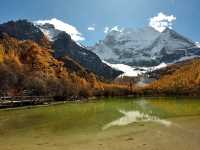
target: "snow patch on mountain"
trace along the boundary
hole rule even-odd
[[[157,70],[163,68],[167,67],[167,64],[163,63],[160,64],[160,65],[152,67],[133,67],[123,64],[112,64],[105,61],[102,61],[106,64],[114,69],[124,72],[123,74],[118,77],[122,77],[124,76],[131,77],[136,77],[149,71]]]
[[[57,31],[53,30],[53,28],[47,29],[48,28],[44,29],[41,29],[47,37],[49,37],[50,40],[53,40],[56,36],[58,33],[58,31],[63,31],[69,34],[74,41],[76,41],[76,42],[85,40],[85,39],[82,35],[77,29],[77,28],[73,26],[55,18],[53,18],[49,20],[40,20],[33,22],[37,25],[42,26],[46,24],[48,24],[53,25],[56,30],[59,30]]]
[[[51,41],[55,41],[58,35],[62,32],[64,32],[57,29],[55,29],[54,25],[47,23],[43,25],[39,24],[37,24],[37,25],[47,38]]]
[[[123,75],[119,75],[122,76],[135,77],[143,73],[145,73],[145,71],[137,70],[136,69],[136,68],[126,65],[122,64],[112,64],[105,61],[103,61],[104,63],[117,70],[119,70],[125,73],[121,74]]]
[[[106,33],[106,34],[112,31],[123,32],[124,28],[122,28],[118,26],[115,26],[111,28],[107,27],[104,28],[104,33]]]
[[[196,46],[200,48],[200,43],[198,42],[194,43],[196,44]]]
[[[166,63],[162,63],[157,66],[147,68],[149,71],[149,69],[154,70],[156,70],[167,67],[167,64]]]

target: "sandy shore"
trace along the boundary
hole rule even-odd
[[[52,135],[35,135],[34,133],[28,136],[22,137],[19,135],[12,137],[7,138],[6,137],[0,139],[1,150],[39,150],[37,149],[46,150],[199,150],[200,146],[200,115],[195,117],[186,117],[169,119],[172,123],[171,127],[167,127],[159,124],[151,123],[140,123],[128,125],[127,127],[119,127],[113,128],[108,131],[103,131],[97,134],[89,134],[83,133],[78,136],[76,135],[69,137],[65,135],[56,136]]]

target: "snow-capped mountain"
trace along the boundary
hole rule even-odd
[[[200,49],[196,46],[195,42],[192,41],[179,34],[171,29],[168,28],[162,32],[157,32],[154,28],[150,27],[146,27],[142,29],[123,29],[119,31],[114,30],[109,32],[103,41],[101,41],[90,49],[98,55],[99,55],[101,59],[113,64],[124,64],[132,66],[146,67],[152,66],[156,66],[162,63],[171,63],[184,57],[190,57],[195,55],[200,55]]]
[[[153,43],[159,35],[159,32],[158,32],[154,29],[150,27],[145,27],[147,28],[139,29],[140,30],[132,29],[128,28],[128,29],[117,30],[113,30],[109,32],[105,38],[105,40],[101,41],[95,45],[92,49],[92,51],[99,55],[101,59],[105,60],[110,63],[115,63],[128,64],[132,62],[133,58],[133,53],[135,56],[141,54],[137,52],[139,51],[143,49],[144,49]],[[134,58],[137,59],[137,57]]]

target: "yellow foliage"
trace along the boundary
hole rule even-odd
[[[0,40],[0,63],[5,67],[0,67],[0,72],[6,73],[5,75],[1,74],[2,75],[0,80],[6,85],[2,85],[0,88],[15,89],[18,91],[25,89],[32,90],[36,91],[35,94],[43,95],[58,96],[75,96],[86,97],[94,95],[95,96],[102,96],[104,95],[109,96],[120,95],[125,95],[129,91],[127,85],[122,85],[107,83],[98,80],[95,74],[84,71],[84,69],[81,69],[81,72],[77,71],[71,71],[63,65],[65,64],[54,57],[51,52],[52,50],[42,47],[35,43],[31,41],[20,41],[16,39],[6,36],[5,38]],[[3,82],[4,80],[7,81],[8,80],[10,82]],[[73,60],[69,62],[73,62]]]
[[[146,89],[150,90],[155,93],[155,91],[159,93],[185,94],[195,94],[199,92],[200,84],[200,59],[195,59],[193,60],[192,60],[187,63],[183,64],[170,75],[166,75],[157,81],[154,82],[146,88]],[[172,65],[171,67],[173,67]]]
[[[0,45],[0,63],[3,63],[4,57],[4,55],[5,53],[2,45]]]

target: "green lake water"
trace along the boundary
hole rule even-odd
[[[50,134],[57,135],[77,135],[87,133],[96,133],[112,129],[116,127],[120,129],[130,125],[144,122],[145,123],[151,122],[167,126],[171,124],[168,120],[169,118],[191,116],[200,115],[200,99],[182,98],[128,98],[130,99],[122,98],[110,98],[84,103],[71,103],[56,105],[45,107],[39,107],[27,109],[5,110],[0,110],[0,137],[17,135],[20,136],[32,135],[38,133],[41,135],[46,135]]]

